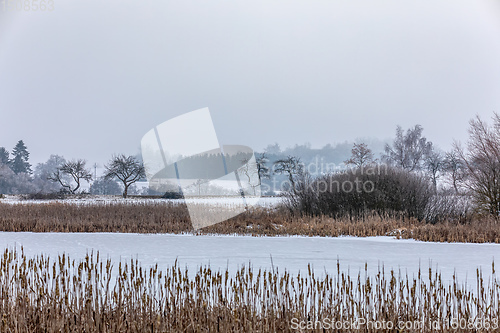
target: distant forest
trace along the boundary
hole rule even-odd
[[[470,120],[468,133],[470,138],[463,144],[454,142],[450,151],[442,150],[425,137],[423,127],[419,125],[405,129],[397,125],[394,137],[387,143],[376,140],[359,140],[351,143],[345,142],[316,149],[309,144],[297,145],[283,149],[277,144],[270,144],[261,152],[254,152],[256,169],[245,168],[246,163],[252,156],[251,151],[226,154],[224,160],[216,151],[183,158],[177,164],[183,167],[178,169],[166,168],[157,172],[160,178],[167,178],[163,173],[174,176],[179,170],[184,173],[180,179],[194,180],[192,190],[200,195],[205,179],[218,179],[223,175],[236,169],[246,177],[254,195],[258,195],[257,190],[260,186],[262,195],[281,195],[287,199],[288,207],[293,214],[324,215],[335,217],[363,218],[374,213],[380,216],[399,216],[434,222],[448,220],[466,222],[479,215],[500,217],[500,114],[494,113],[491,124],[477,117]],[[69,161],[59,155],[51,155],[47,161],[34,166],[30,165],[28,148],[21,139],[10,152],[5,147],[0,147],[0,195],[5,194],[53,193],[74,194],[80,193],[107,194],[163,195],[167,197],[170,191],[159,187],[156,193],[149,188],[137,189],[135,183],[146,179],[146,169],[140,156],[113,155],[106,165],[104,175],[97,177],[83,158]]]
[[[333,144],[328,144],[321,148],[312,148],[310,143],[300,144],[296,144],[295,146],[283,148],[277,143],[268,145],[262,152],[257,152],[257,154],[262,153],[266,153],[268,159],[272,162],[287,156],[294,156],[300,158],[304,164],[315,163],[317,160],[326,164],[333,164],[340,166],[351,157],[351,152],[354,143],[363,143],[367,145],[376,156],[380,156],[384,151],[386,143],[380,140],[371,138],[356,139],[355,142],[350,142],[346,141],[332,145]]]
[[[30,154],[27,145],[20,139],[14,148],[10,151],[5,147],[0,146],[0,194],[9,194],[46,193],[59,192],[62,188],[60,182],[50,179],[60,167],[69,162],[62,155],[52,154],[47,161],[33,166],[29,159]],[[354,143],[345,141],[334,145],[328,144],[321,148],[312,148],[310,144],[297,144],[291,147],[282,148],[278,143],[270,144],[262,152],[256,151],[254,155],[259,156],[265,153],[267,165],[271,168],[275,162],[288,156],[298,157],[303,164],[316,164],[341,167],[350,156]],[[122,193],[122,189],[116,181],[99,177],[85,159],[80,159],[80,167],[86,170],[87,176],[81,179],[91,184],[89,190],[91,194],[111,194],[116,195]],[[382,154],[385,143],[375,139],[358,140],[356,141],[367,143],[375,154]],[[285,180],[286,176],[270,172],[269,177],[262,178],[262,183],[271,187],[272,181],[279,182]],[[239,155],[227,158],[228,168],[233,169],[240,164]],[[141,191],[132,186],[130,194],[143,195],[160,194],[147,190]],[[71,175],[66,175],[63,181],[71,182]],[[143,162],[139,152],[135,157],[138,161]],[[211,170],[221,169],[213,166]],[[143,176],[139,181],[146,181]],[[203,161],[210,160],[203,157]],[[171,173],[173,170],[164,170]]]

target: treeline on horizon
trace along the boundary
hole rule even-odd
[[[308,145],[300,145],[282,150],[277,143],[270,145],[261,153],[256,153],[258,178],[264,195],[273,195],[279,191],[286,199],[286,205],[293,214],[317,216],[324,215],[336,218],[360,218],[375,213],[382,217],[392,216],[412,218],[433,223],[445,220],[468,222],[475,216],[484,215],[498,217],[500,210],[500,116],[495,113],[490,124],[477,116],[469,122],[469,139],[463,146],[455,141],[450,151],[443,151],[424,136],[424,130],[419,124],[405,130],[398,125],[393,141],[386,144],[382,153],[375,151],[365,142],[350,144],[344,143],[334,146],[328,145],[320,149],[313,149]],[[62,156],[53,155],[44,163],[39,163],[33,168],[29,161],[29,151],[21,139],[10,153],[0,146],[0,194],[53,193],[81,193],[81,182],[90,182],[90,194],[124,194],[129,194],[158,195],[163,193],[152,193],[146,188],[141,194],[134,190],[134,183],[145,178],[144,167],[139,157],[114,156],[106,166],[106,174],[97,180],[87,167],[85,160],[66,161]],[[127,181],[117,178],[116,166],[136,171],[136,175]],[[318,171],[317,163],[338,166],[342,168],[311,173],[311,165]],[[210,156],[201,156],[202,161],[211,160]],[[358,184],[369,185],[360,189]]]
[[[29,159],[30,154],[28,148],[23,140],[19,140],[15,147],[10,151],[5,147],[0,146],[0,194],[26,194],[41,193],[45,194],[71,192],[71,188],[64,188],[59,181],[51,179],[58,170],[67,163],[72,162],[57,154],[52,154],[45,162],[32,165]],[[266,164],[272,170],[273,163],[288,156],[297,156],[303,161],[312,161],[317,159],[329,165],[341,165],[351,154],[352,143],[345,142],[334,145],[328,144],[320,149],[313,149],[309,144],[297,145],[283,149],[276,143],[265,148],[263,153],[256,152],[257,162]],[[72,161],[79,164],[81,175],[79,176],[81,182],[87,182],[91,185],[88,190],[82,190],[80,185],[79,192],[100,195],[121,195],[124,187],[118,182],[112,179],[97,176],[91,169],[84,158]],[[186,157],[187,165],[208,164],[206,178],[220,177],[220,175],[211,175],[215,171],[219,172],[220,155],[201,155],[194,157]],[[271,188],[272,181],[281,182],[287,178],[283,175],[271,171],[268,175],[263,175],[262,180],[263,184],[266,188],[264,194],[274,194],[282,188]],[[226,162],[230,170],[240,167],[242,160],[247,156],[239,155],[226,155]],[[139,195],[163,195],[147,188],[140,190],[132,184],[128,194]],[[74,182],[71,174],[62,175],[62,182],[67,183]],[[382,143],[374,140],[376,146],[380,149]],[[143,162],[139,153],[135,158],[140,162]],[[190,168],[183,168],[191,176]],[[146,181],[145,177],[141,177],[140,181]],[[260,160],[258,156],[265,156]],[[215,163],[216,166],[209,167]]]
[[[113,155],[106,166],[104,174],[99,177],[92,173],[85,159],[77,159],[68,161],[61,155],[51,155],[46,162],[39,163],[33,168],[29,160],[29,151],[23,140],[19,140],[11,153],[4,147],[0,147],[0,199],[3,194],[54,194],[51,196],[43,196],[39,198],[62,198],[66,194],[85,194],[116,195],[122,194],[125,198],[128,194],[149,194],[139,192],[135,185],[137,181],[145,180],[146,174],[141,160],[135,156]],[[84,181],[90,184],[89,192],[82,188]],[[31,198],[37,198],[36,195]]]

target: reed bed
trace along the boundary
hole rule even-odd
[[[297,235],[334,237],[347,235],[360,237],[389,235],[401,238],[425,241],[445,242],[500,243],[500,224],[493,218],[477,218],[471,222],[461,223],[454,221],[447,221],[431,224],[413,219],[398,218],[373,214],[365,216],[361,219],[335,219],[325,216],[314,217],[292,215],[288,210],[279,208],[255,208],[221,223],[196,231],[201,234],[232,234],[262,236]],[[137,201],[129,203],[105,203],[81,205],[72,203],[56,202],[37,204],[0,204],[0,231],[59,232],[112,232],[135,233],[194,233],[185,204],[167,202],[146,202]]]
[[[127,203],[72,204],[68,203],[53,202],[40,204],[0,204],[0,231],[9,231],[52,232],[115,232],[138,233],[176,233],[187,232],[192,228],[186,206],[182,204],[174,204],[170,202],[160,203],[137,202]]]
[[[477,270],[477,285],[474,290],[456,281],[443,281],[439,273],[421,271],[415,276],[408,276],[394,271],[386,272],[381,268],[376,276],[368,276],[366,270],[353,277],[339,268],[333,274],[325,273],[318,277],[309,266],[302,274],[293,276],[287,272],[269,271],[244,267],[232,275],[227,271],[215,271],[207,267],[200,267],[194,275],[176,265],[163,270],[159,267],[143,267],[135,260],[117,263],[101,259],[98,253],[90,253],[81,261],[74,260],[63,254],[54,259],[44,256],[27,257],[22,250],[5,249],[0,261],[0,332],[272,332],[292,332],[357,331],[362,332],[399,331],[388,326],[405,327],[404,332],[447,332],[498,331],[500,285],[495,277],[484,282],[481,271]],[[331,330],[324,325],[340,325],[345,325],[340,329]]]

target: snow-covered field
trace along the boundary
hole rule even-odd
[[[357,275],[360,270],[364,276],[364,267],[367,262],[369,275],[373,275],[383,264],[387,273],[391,268],[404,274],[415,275],[421,266],[423,276],[427,276],[429,267],[441,272],[444,280],[450,281],[455,271],[459,282],[466,282],[475,288],[476,269],[481,268],[486,281],[492,276],[491,265],[494,258],[500,258],[500,244],[473,244],[420,242],[411,240],[397,240],[390,237],[375,237],[361,238],[349,237],[331,238],[309,237],[258,237],[236,236],[205,236],[158,234],[82,233],[44,233],[0,232],[0,247],[24,247],[24,251],[29,255],[48,254],[52,256],[64,253],[75,259],[82,259],[88,251],[99,251],[102,258],[110,258],[114,261],[127,260],[138,258],[143,266],[158,264],[160,268],[166,268],[177,260],[181,268],[187,266],[192,272],[201,265],[209,265],[214,269],[228,269],[233,272],[239,267],[250,264],[255,268],[287,270],[294,274],[308,270],[306,265],[311,264],[317,274],[321,275],[326,271],[336,275],[338,258],[342,272],[349,270],[351,275]]]
[[[5,198],[0,199],[0,203],[13,204],[32,204],[65,203],[81,205],[118,204],[135,204],[139,203],[154,204],[170,202],[175,203],[180,203],[185,202],[216,205],[231,205],[242,202],[240,197],[206,197],[183,199],[156,199],[132,197],[125,199],[120,196],[111,196],[101,195],[83,196],[79,198],[70,198],[58,200],[23,200],[19,195],[5,195]],[[278,197],[262,197],[260,198],[250,198],[248,199],[253,205],[255,201],[258,206],[267,207],[271,207],[281,202],[282,198]]]

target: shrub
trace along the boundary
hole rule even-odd
[[[350,169],[344,172],[325,175],[315,178],[307,174],[297,177],[295,189],[289,190],[286,195],[286,204],[292,212],[305,215],[315,216],[324,215],[336,218],[363,218],[368,214],[374,212],[380,216],[412,218],[422,221],[434,222],[452,217],[463,218],[468,209],[459,205],[458,199],[449,196],[443,197],[437,195],[432,184],[426,176],[422,174],[384,165],[374,164],[364,168]]]
[[[166,191],[161,197],[161,198],[166,199],[183,199],[184,197],[182,193],[177,191]]]
[[[39,193],[34,193],[23,195],[20,197],[24,200],[61,200],[66,198],[66,194],[62,192],[47,193],[37,192]]]

